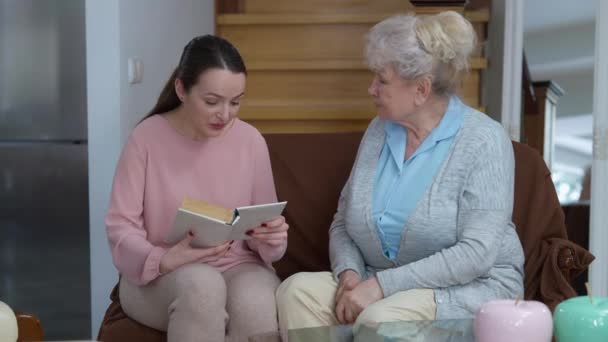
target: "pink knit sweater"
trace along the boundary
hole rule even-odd
[[[164,116],[156,115],[139,124],[133,131],[124,148],[116,170],[106,222],[107,232],[114,263],[121,275],[136,285],[144,285],[158,277],[160,260],[170,246],[163,242],[172,225],[175,214],[184,197],[191,197],[230,208],[248,205],[269,203],[277,201],[267,147],[264,139],[254,127],[238,119],[222,136],[204,141],[196,141],[182,135],[171,126]],[[250,240],[246,242],[236,241],[224,258],[210,264],[222,271],[244,262],[271,263],[280,259],[285,252],[287,243],[279,247],[273,247]]]

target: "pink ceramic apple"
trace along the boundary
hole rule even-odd
[[[496,300],[485,303],[476,314],[474,322],[474,330],[476,342],[550,342],[552,337],[553,323],[551,312],[547,306],[541,302],[535,301]]]

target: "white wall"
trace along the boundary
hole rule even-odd
[[[575,26],[579,24],[595,17],[598,0],[579,0],[575,1],[567,0],[525,0],[525,33],[536,33],[552,31],[556,29],[560,29],[566,26]]]
[[[561,86],[565,93],[558,101],[557,110],[557,117],[573,115],[586,114],[592,113],[593,95],[593,69],[595,38],[595,24],[592,17],[590,20],[573,26],[564,26],[550,30],[536,31],[525,34],[524,43],[525,50],[533,80],[538,81],[553,80]],[[588,11],[585,7],[581,6],[583,10]],[[529,6],[533,3],[525,3]]]
[[[109,294],[117,279],[117,273],[112,263],[105,232],[104,219],[110,192],[114,170],[123,144],[134,126],[154,105],[160,91],[178,61],[184,46],[194,36],[214,32],[214,0],[208,0],[86,0],[87,78],[89,153],[90,229],[92,337],[96,336],[102,317],[109,303]],[[127,60],[130,56],[143,59],[144,71],[142,84],[129,85],[127,75]]]
[[[103,1],[87,0],[85,6],[86,35],[87,83],[89,158],[89,191],[90,237],[91,287],[91,319],[92,337],[96,336],[103,309],[109,302],[107,292],[117,277],[112,268],[103,222],[109,196],[114,167],[121,148],[120,128],[121,106],[120,74],[119,27],[118,14],[120,0],[109,0]]]
[[[591,70],[575,73],[568,75],[556,75],[550,79],[554,81],[564,90],[565,94],[557,100],[557,117],[569,117],[579,115],[586,115],[593,112],[593,88],[594,72],[592,68]]]
[[[593,143],[591,136],[593,131],[591,117],[593,109],[595,30],[595,14],[597,10],[597,0],[582,0],[574,2],[567,0],[530,0],[525,2],[525,22],[524,47],[533,81],[553,80],[564,90],[565,94],[557,100],[557,123],[555,133],[555,147],[554,160],[557,166],[551,170],[557,172],[563,169],[583,170],[591,164],[591,154]]]
[[[592,16],[588,21],[582,22],[575,25],[563,26],[548,30],[525,32],[524,37],[524,46],[528,62],[531,66],[559,61],[570,60],[594,55],[595,37],[595,23]],[[526,5],[532,5],[534,2],[526,2]],[[582,9],[586,7],[577,4]],[[592,61],[589,68],[593,68]],[[528,7],[525,12],[529,12]]]
[[[486,107],[486,113],[495,120],[501,122],[502,96],[502,87],[497,85],[503,85],[504,36],[505,34],[505,6],[504,1],[492,1],[491,16],[488,25],[488,33],[487,42],[485,48],[485,54],[488,61],[488,67],[484,73],[483,78],[484,78],[482,91],[483,101]]]
[[[174,68],[178,64],[183,48],[194,36],[214,32],[214,0],[131,0],[120,2],[120,26],[121,83],[123,90],[122,115],[122,137],[125,138],[133,127],[145,113],[152,109],[161,90]],[[141,84],[129,86],[127,79],[127,58],[134,56],[142,57],[144,66],[144,78]]]
[[[488,42],[485,50],[488,61],[488,68],[484,74],[483,99],[486,106],[488,115],[500,122],[513,140],[519,141],[520,137],[522,67],[523,47],[523,0],[493,0],[488,32]]]

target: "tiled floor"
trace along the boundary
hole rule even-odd
[[[9,217],[3,217],[0,211],[0,300],[6,303],[14,309],[34,314],[41,320],[45,333],[45,340],[76,339],[90,339],[90,281],[89,250],[89,225],[87,215],[64,217],[46,214],[38,215],[38,219]]]

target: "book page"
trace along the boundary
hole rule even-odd
[[[182,203],[181,208],[194,213],[201,215],[207,216],[226,223],[231,224],[234,219],[235,213],[233,209],[229,209],[206,202],[190,198],[185,198]]]
[[[194,213],[180,208],[177,213],[171,230],[165,240],[166,243],[174,244],[185,238],[187,233],[191,231],[196,235],[191,244],[194,247],[211,247],[219,245],[228,240],[232,230],[231,226],[221,221]]]

